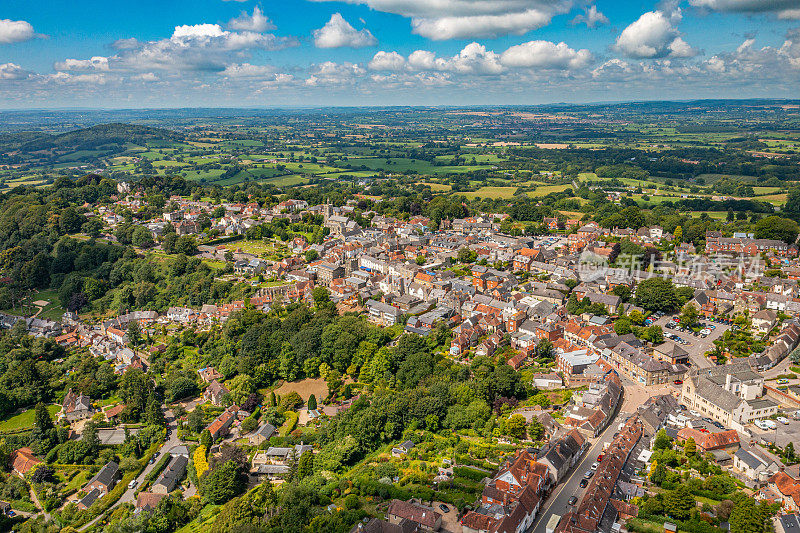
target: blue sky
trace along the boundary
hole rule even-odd
[[[256,0],[139,0],[131,2],[88,0],[4,0],[0,6],[0,108],[107,107],[521,104],[656,99],[771,97],[800,98],[800,0],[669,0],[665,1],[509,0],[294,0],[265,2]]]

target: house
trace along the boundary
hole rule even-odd
[[[396,457],[400,457],[407,454],[415,445],[411,440],[407,440],[392,449],[392,456]]]
[[[217,406],[222,405],[223,399],[224,396],[229,393],[229,390],[217,381],[213,380],[205,390],[203,394],[203,398],[208,401]]]
[[[101,469],[87,484],[83,489],[88,493],[95,489],[100,491],[103,495],[106,494],[112,490],[116,484],[119,471],[119,466],[115,461],[111,461],[104,465]]]
[[[31,449],[27,447],[23,447],[14,451],[11,456],[11,462],[13,470],[22,477],[24,477],[31,471],[35,469],[38,465],[43,463],[43,461],[36,457],[33,453]]]
[[[93,413],[91,398],[81,393],[75,393],[70,387],[62,403],[62,409],[59,417],[65,418],[70,422],[90,418]]]
[[[228,409],[216,418],[207,428],[211,434],[212,441],[214,441],[220,437],[228,434],[231,426],[236,418],[235,411]]]
[[[759,333],[764,334],[768,333],[775,325],[777,320],[777,313],[771,309],[764,309],[753,314],[751,319],[753,328]]]
[[[404,520],[414,523],[417,527],[417,531],[432,532],[439,531],[441,527],[442,515],[431,508],[422,506],[412,503],[394,499],[389,505],[386,514],[389,523],[397,525],[401,524]]]
[[[203,381],[206,383],[210,383],[214,381],[218,381],[223,379],[223,375],[217,371],[214,367],[209,366],[198,370],[198,373]]]
[[[570,468],[575,465],[588,447],[588,441],[576,430],[572,430],[557,440],[551,442],[537,453],[537,460],[546,466],[549,472],[549,482],[554,484],[559,482]]]
[[[758,484],[763,483],[773,475],[779,471],[779,465],[771,461],[769,462],[756,453],[741,448],[734,453],[733,460],[733,466],[748,479]]]
[[[272,425],[265,422],[249,437],[249,441],[251,445],[258,446],[267,441],[274,435],[276,434],[276,428]]]
[[[800,530],[800,516],[796,513],[792,514],[780,515],[774,519],[775,533],[798,533]]]
[[[756,499],[763,499],[767,496],[772,496],[776,502],[781,503],[784,510],[791,513],[797,513],[800,509],[800,483],[791,477],[782,470],[769,478],[767,486],[756,495]]]
[[[155,481],[151,489],[152,492],[158,494],[168,494],[177,488],[179,481],[184,477],[189,460],[186,456],[180,455],[172,458],[168,464]]]
[[[684,427],[678,433],[678,439],[681,443],[691,438],[695,441],[698,452],[704,453],[720,450],[732,453],[739,449],[740,443],[737,430],[726,430],[713,433],[707,430],[702,430],[688,427]]]
[[[135,512],[140,512],[142,511],[149,512],[155,509],[160,501],[167,495],[150,492],[140,492],[137,496],[135,507]]]

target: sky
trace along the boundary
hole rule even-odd
[[[0,108],[300,107],[410,105],[494,105],[711,98],[800,98],[800,0],[451,0],[1,0],[0,5]]]

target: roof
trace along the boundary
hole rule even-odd
[[[36,457],[33,453],[31,449],[26,446],[15,451],[12,455],[12,464],[14,470],[25,475],[37,465],[43,462],[43,461]]]
[[[146,511],[150,511],[154,509],[162,499],[167,496],[164,494],[160,494],[149,492],[140,492],[137,497],[136,505],[136,509]]]
[[[172,459],[156,480],[154,485],[161,485],[167,488],[168,492],[173,490],[177,484],[184,475],[189,461],[187,456],[179,455],[172,458]]]
[[[728,430],[715,433],[710,433],[703,432],[697,429],[685,427],[678,432],[679,439],[685,440],[693,438],[697,446],[706,451],[740,444],[737,430]]]
[[[111,461],[103,466],[101,470],[96,474],[88,484],[91,484],[95,482],[99,482],[108,487],[114,484],[114,479],[119,470],[119,466],[115,461]]]
[[[94,489],[91,491],[79,501],[79,504],[88,509],[94,503],[101,497],[101,493],[98,489]]]
[[[395,499],[390,504],[387,511],[387,515],[392,515],[409,520],[428,527],[433,528],[441,518],[441,514],[429,508],[418,506],[414,504]]]

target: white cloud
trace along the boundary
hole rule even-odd
[[[375,10],[397,14],[411,19],[412,32],[433,40],[442,40],[459,38],[494,37],[511,34],[521,35],[549,24],[553,16],[569,12],[574,0],[383,0],[343,0],[350,4],[366,5]]]
[[[395,71],[401,70],[405,65],[405,57],[394,51],[390,52],[382,51],[378,51],[373,57],[367,66],[372,70]]]
[[[158,75],[157,77],[155,73],[149,72],[143,73],[135,76],[134,75],[132,79],[140,81],[149,82],[154,82],[159,80]]]
[[[582,24],[586,24],[587,27],[592,28],[596,27],[598,25],[602,25],[610,23],[608,17],[598,10],[595,5],[591,5],[591,6],[584,8],[584,13],[576,16],[571,22],[573,25]]]
[[[241,64],[232,64],[227,66],[226,69],[219,73],[220,75],[231,78],[243,78],[264,77],[276,74],[275,73],[275,68],[269,65],[254,65],[247,63]]]
[[[32,76],[30,72],[25,70],[17,64],[8,62],[10,63],[0,64],[0,81],[5,80],[21,80],[26,79]]]
[[[587,49],[575,50],[563,42],[556,44],[548,41],[536,40],[510,47],[501,56],[501,64],[510,67],[521,67],[551,69],[578,69],[587,66],[592,60],[592,55]]]
[[[679,30],[674,26],[681,20],[680,8],[668,13],[660,10],[643,13],[640,18],[625,28],[616,40],[614,48],[619,52],[629,57],[636,58],[692,57],[698,53],[681,38]]]
[[[59,70],[71,71],[78,70],[88,70],[109,71],[109,62],[107,57],[96,56],[86,60],[68,59],[54,64],[54,69]]]
[[[229,20],[227,27],[232,30],[259,32],[263,32],[276,29],[275,25],[265,16],[260,8],[258,6],[254,7],[252,15],[248,15],[247,12],[242,12],[239,17]]]
[[[29,22],[21,20],[17,21],[8,19],[0,19],[0,44],[8,44],[26,41],[32,39],[37,36],[32,25]]]
[[[480,74],[487,75],[500,74],[503,70],[499,55],[492,51],[487,51],[484,45],[474,42],[465,46],[456,56],[437,58],[435,53],[424,50],[418,50],[410,54],[408,58],[408,66],[414,70],[426,70],[447,71],[462,74]]]
[[[340,13],[334,13],[326,24],[321,28],[313,31],[314,41],[316,47],[321,48],[339,48],[344,47],[359,48],[377,45],[377,40],[368,29],[357,30],[350,24],[346,21]]]
[[[718,12],[751,13],[777,13],[779,18],[786,19],[800,19],[800,11],[797,0],[690,0],[690,5]]]
[[[107,80],[106,76],[103,74],[78,74],[78,75],[65,72],[58,72],[47,77],[48,81],[52,81],[61,84],[78,84],[101,85],[106,84]]]
[[[303,82],[308,86],[333,85],[341,85],[354,83],[356,79],[362,77],[366,74],[366,70],[359,65],[353,63],[347,62],[339,64],[331,61],[312,66],[309,77]]]
[[[253,31],[231,31],[223,29],[219,24],[177,25],[169,38],[153,41],[141,42],[135,39],[125,39],[116,42],[112,45],[120,51],[116,54],[107,58],[107,69],[113,71],[139,71],[150,72],[159,70],[170,71],[223,71],[229,65],[247,58],[251,50],[276,50],[296,45],[295,39],[278,37],[273,34]],[[85,60],[70,59],[57,64],[57,68],[63,67],[70,70],[93,67],[98,71],[96,58]],[[261,12],[254,10],[252,19]]]
[[[126,50],[138,48],[142,44],[137,39],[132,37],[133,38],[126,38],[120,39],[112,43],[111,47],[118,50]]]

